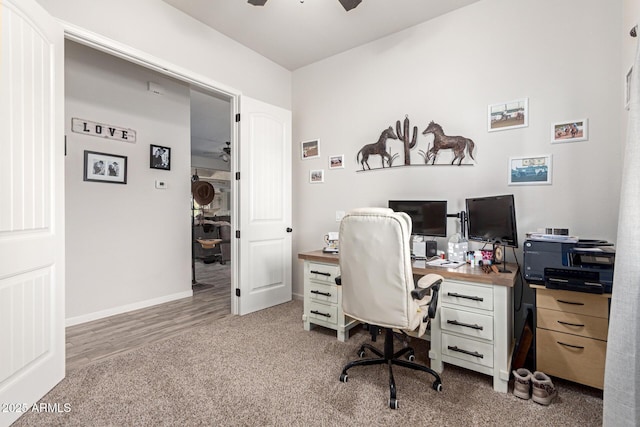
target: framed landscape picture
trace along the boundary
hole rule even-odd
[[[528,126],[528,97],[516,100],[488,105],[488,131],[498,131],[525,127]]]
[[[310,174],[309,177],[310,183],[323,183],[324,181],[324,170],[310,170]]]
[[[125,184],[127,183],[127,157],[113,154],[102,153],[84,150],[84,181],[103,182]]]
[[[329,156],[329,169],[333,169],[344,168],[344,155],[331,155],[333,156]]]
[[[320,157],[320,153],[319,146],[320,142],[319,138],[314,140],[306,141],[301,142],[301,153],[302,159],[307,159]]]
[[[571,120],[563,122],[553,123],[551,131],[552,131],[551,142],[554,143],[563,143],[568,142],[583,141],[588,139],[588,119],[579,119],[577,120]]]
[[[511,157],[509,160],[509,174],[508,185],[536,185],[551,184],[552,165],[551,154],[547,155],[520,157]]]

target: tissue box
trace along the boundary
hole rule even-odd
[[[452,242],[448,242],[448,259],[451,261],[455,261],[466,262],[466,256],[468,249],[468,242],[462,242],[456,243]]]

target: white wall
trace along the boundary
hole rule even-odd
[[[198,74],[252,97],[291,110],[291,72],[174,8],[160,0],[36,0],[55,17],[63,21],[108,38],[182,68]]]
[[[67,148],[65,163],[67,276],[66,281],[66,302],[67,324],[73,324],[153,303],[191,295],[190,194],[190,94],[187,86],[132,64],[72,42],[65,42],[65,96]],[[83,150],[128,156],[127,185],[83,181]],[[127,143],[71,132],[71,121],[73,117],[134,129],[137,135],[136,143]],[[171,147],[171,171],[156,170],[149,167],[150,144]],[[146,90],[148,80],[160,84],[166,92],[161,97]],[[163,190],[155,189],[155,180],[164,180],[168,187]]]
[[[553,1],[549,0],[484,0],[441,17],[298,70],[293,73],[294,142],[318,138],[321,142],[320,159],[300,160],[299,144],[293,156],[295,253],[320,248],[324,232],[338,230],[334,212],[362,206],[386,206],[388,199],[448,199],[450,213],[463,210],[466,197],[514,193],[520,242],[527,232],[548,226],[569,228],[571,233],[586,238],[616,240],[622,144],[621,117],[622,92],[621,49],[622,1],[580,0]],[[407,116],[420,130],[417,149],[425,150],[432,138],[420,135],[431,119],[442,125],[447,135],[462,135],[475,140],[475,166],[410,167],[357,173],[356,153],[364,144],[376,141],[382,130]],[[552,186],[507,186],[509,156],[553,155]],[[529,127],[489,133],[487,129],[487,104],[529,97]],[[564,144],[550,144],[552,122],[589,118],[589,141]],[[327,155],[345,154],[346,169],[327,170]],[[294,262],[294,293],[302,294],[302,262]],[[308,184],[309,169],[325,169],[325,184]],[[450,234],[455,231],[456,220],[449,220]],[[389,144],[396,153],[400,145]],[[445,249],[444,240],[439,243],[439,249]]]

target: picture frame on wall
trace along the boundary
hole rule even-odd
[[[312,183],[323,183],[324,181],[324,170],[320,169],[321,170],[310,170],[309,178],[309,182]]]
[[[155,169],[166,170],[170,170],[171,166],[171,148],[163,146],[156,145],[150,144],[150,168]]]
[[[335,169],[344,168],[344,154],[340,154],[342,155],[335,155],[329,156],[329,169]]]
[[[86,150],[84,152],[84,181],[100,182],[126,184],[127,182],[127,156],[97,152]]]
[[[320,148],[319,150],[320,142],[319,138],[314,140],[310,140],[301,142],[301,153],[302,159],[307,159],[316,158],[320,157]]]
[[[552,156],[548,154],[546,155],[520,157],[511,157],[509,160],[509,172],[508,185],[540,185],[551,184],[552,168]]]
[[[577,120],[569,120],[552,124],[551,131],[551,143],[562,143],[588,140],[588,119],[579,119]]]
[[[528,98],[522,98],[511,101],[492,104],[488,106],[488,132],[506,130],[520,128],[528,126]]]

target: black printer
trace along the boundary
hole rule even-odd
[[[613,277],[615,258],[615,251],[613,244],[600,240],[579,240],[575,242],[535,240],[530,238],[524,242],[524,274],[526,280],[533,283],[542,284],[551,289],[560,289],[600,294],[612,292]]]

